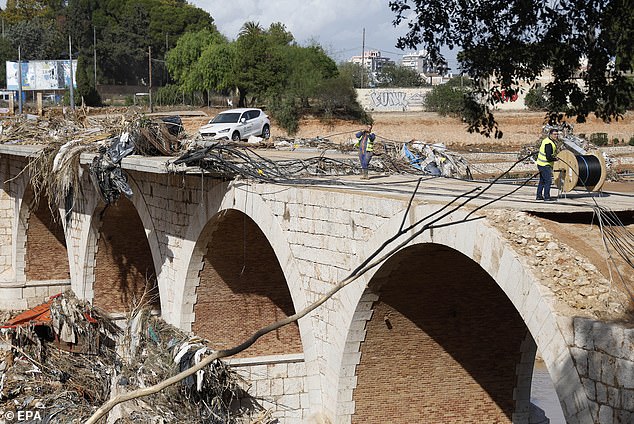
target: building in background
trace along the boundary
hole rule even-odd
[[[353,56],[349,61],[349,62],[361,65],[365,69],[371,74],[372,80],[368,82],[368,86],[373,86],[376,81],[376,74],[379,73],[384,66],[390,64],[395,65],[394,61],[387,57],[382,57],[380,51],[373,50],[369,50],[364,52],[364,56]]]
[[[450,78],[449,69],[446,62],[439,64],[434,64],[426,50],[419,50],[421,51],[404,54],[401,60],[401,66],[416,70],[426,82],[432,85],[442,84]]]

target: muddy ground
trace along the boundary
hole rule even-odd
[[[539,138],[544,121],[544,114],[533,112],[499,112],[495,115],[504,136],[498,140],[466,132],[466,126],[460,119],[452,117],[442,117],[435,113],[425,112],[390,112],[388,113],[373,113],[374,131],[381,139],[402,142],[414,139],[429,143],[441,142],[455,149],[474,147],[483,149],[492,148],[507,151],[512,148],[536,142]],[[325,121],[310,118],[301,120],[299,130],[295,137],[301,138],[326,137],[333,141],[345,141],[363,126],[359,123],[337,120]],[[609,141],[616,138],[627,143],[634,135],[634,112],[629,112],[619,122],[605,123],[593,117],[588,118],[587,123],[579,124],[572,122],[575,134],[607,133]],[[208,117],[187,118],[185,123],[187,131],[193,133],[210,118],[220,111],[220,109],[201,109]],[[272,122],[272,137],[289,137],[288,133]]]

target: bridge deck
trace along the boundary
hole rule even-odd
[[[481,191],[485,192],[469,202],[468,207],[485,206],[488,202],[496,201],[488,208],[499,208],[530,212],[559,213],[591,212],[593,207],[598,205],[616,212],[634,211],[634,194],[614,191],[588,192],[579,190],[561,194],[561,198],[554,202],[535,201],[535,185],[521,186],[509,183],[497,183],[487,189],[489,183],[485,181],[468,181],[449,178],[398,174],[386,175],[371,173],[370,180],[360,180],[358,176],[303,177],[300,181],[294,183],[324,190],[362,192],[375,196],[410,199],[420,177],[421,182],[416,199],[420,201],[444,204],[475,189],[481,189],[469,195],[474,197]],[[156,157],[130,156],[123,159],[122,168],[152,173],[164,173],[178,171],[167,164],[176,158],[170,157]],[[319,156],[320,152],[315,149],[299,151],[261,150],[258,153],[273,161],[309,158]],[[43,147],[31,145],[0,145],[0,153],[19,156],[34,156]],[[355,158],[355,153],[328,152],[327,157],[341,160]],[[81,160],[82,164],[90,164],[95,154],[83,153]],[[197,168],[186,168],[187,173],[201,173]],[[553,196],[557,194],[557,190],[554,186],[550,191]]]

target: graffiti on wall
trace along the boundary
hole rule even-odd
[[[366,101],[364,107],[370,110],[385,111],[399,111],[422,110],[425,93],[418,90],[378,89],[374,89],[366,93]]]

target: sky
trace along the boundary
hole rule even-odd
[[[262,27],[268,28],[271,23],[282,22],[300,45],[306,45],[314,41],[321,45],[325,50],[337,63],[348,60],[355,55],[361,55],[363,40],[363,31],[365,27],[365,50],[380,50],[382,56],[388,57],[399,63],[404,52],[395,47],[398,37],[405,35],[407,27],[395,28],[392,23],[396,14],[389,9],[389,0],[231,0],[188,0],[193,4],[211,14],[219,31],[231,40],[235,39],[244,23],[250,21],[259,22]],[[457,73],[456,51],[444,53],[452,71]]]
[[[389,8],[389,0],[200,0],[187,0],[192,4],[210,13],[219,31],[232,40],[236,38],[243,24],[249,21],[259,22],[266,29],[272,23],[281,21],[294,36],[299,45],[307,45],[313,41],[321,45],[325,50],[337,63],[348,60],[355,55],[361,55],[363,40],[363,31],[365,27],[365,42],[366,50],[379,50],[382,56],[386,56],[399,63],[404,52],[395,47],[398,37],[406,34],[406,25],[396,28],[392,25],[395,15]],[[456,51],[443,51],[452,72],[457,73]],[[4,8],[7,0],[0,0],[0,7]]]

